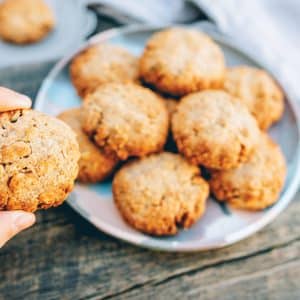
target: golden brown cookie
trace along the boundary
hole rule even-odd
[[[110,83],[101,86],[92,93],[89,93],[85,99],[83,106],[83,115],[82,125],[84,130],[98,145],[104,149],[107,154],[112,154],[124,160],[132,156],[144,156],[151,153],[158,152],[162,149],[166,141],[168,130],[168,114],[163,100],[150,90],[132,83]]]
[[[213,193],[219,201],[225,201],[238,208],[252,210],[261,210],[271,205],[277,201],[284,184],[286,173],[286,166],[284,157],[278,145],[266,134],[262,132],[260,142],[248,161],[240,166],[236,169],[224,171],[213,171],[210,182],[211,189]]]
[[[219,169],[229,169],[237,167],[239,164],[247,160],[257,143],[259,138],[260,132],[256,121],[245,106],[228,94],[222,91],[209,90],[192,94],[183,98],[178,105],[177,109],[172,118],[172,132],[178,148],[180,152],[186,156],[192,163],[202,165],[208,168]]]
[[[55,22],[54,16],[52,11],[43,0],[4,0],[0,5],[0,37],[4,40],[14,43],[20,44],[33,43],[42,39],[54,28]]]
[[[183,95],[204,89],[213,88],[218,88],[222,86],[225,74],[225,63],[223,54],[218,45],[213,42],[209,36],[196,30],[180,28],[170,28],[154,34],[149,40],[140,60],[139,69],[141,78],[147,83],[152,85],[161,91],[176,96]]]
[[[248,66],[231,67],[227,71],[224,84],[225,91],[240,99],[243,104],[245,104],[250,111],[256,118],[261,129],[268,129],[272,124],[280,119],[283,113],[284,107],[284,95],[279,87],[273,79],[266,71]]]
[[[73,83],[78,93],[82,97],[96,88],[105,83],[116,82],[126,82],[137,81],[138,77],[138,58],[131,54],[127,50],[115,45],[105,44],[98,44],[85,50],[75,57],[72,62],[70,68],[70,75]]]
[[[126,165],[118,171],[113,181],[113,194],[115,202],[125,220],[135,228],[149,234],[158,235],[172,235],[177,233],[179,228],[188,228],[194,224],[204,213],[209,190],[208,185],[205,180],[201,177],[199,169],[196,166],[190,165],[181,155],[164,152],[165,153],[155,154],[148,157],[137,160]]]
[[[64,122],[33,110],[19,110],[0,114],[0,210],[23,210],[33,212],[40,208],[44,209],[61,204],[72,190],[74,182],[78,172],[79,149],[75,134]]]
[[[62,120],[70,126],[73,130],[76,133],[80,151],[81,154],[79,162],[79,171],[77,179],[83,182],[99,182],[103,180],[112,173],[113,169],[117,166],[118,160],[115,156],[105,154],[103,150],[96,146],[83,131],[81,127],[81,112],[80,108],[75,108],[64,111],[57,117]]]

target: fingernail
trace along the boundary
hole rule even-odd
[[[30,108],[31,106],[31,102],[30,98],[24,95],[20,94],[18,96],[18,101],[20,104],[21,105],[25,108]]]
[[[26,212],[22,213],[18,216],[16,218],[14,222],[16,227],[20,230],[24,229],[32,225],[35,221],[35,215],[31,213],[24,213]]]
[[[12,92],[14,93],[14,97],[12,98],[14,103],[14,105],[18,105],[23,108],[30,108],[31,106],[31,102],[30,98],[25,95],[15,92]]]
[[[1,102],[0,107],[1,111],[4,111],[16,109],[30,108],[31,106],[31,102],[30,98],[25,95],[16,92],[6,88],[2,87],[0,87],[0,98]]]

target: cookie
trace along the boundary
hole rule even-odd
[[[183,98],[178,105],[177,109],[172,118],[172,132],[179,151],[183,154],[194,164],[202,165],[208,168],[219,169],[229,169],[237,167],[239,164],[246,161],[258,143],[260,132],[256,121],[245,106],[228,94],[222,91],[209,90],[192,94]]]
[[[170,121],[171,119],[171,118],[175,111],[176,111],[177,105],[180,102],[178,101],[177,101],[171,98],[165,98],[164,100],[167,108],[167,112],[168,110]]]
[[[49,32],[53,30],[55,23],[55,19],[52,11],[43,0],[4,0],[0,5],[0,36],[2,39],[12,43],[21,44],[34,43],[44,38]]]
[[[118,161],[115,156],[105,154],[103,150],[96,146],[83,131],[81,127],[81,113],[80,108],[74,108],[63,112],[57,117],[69,125],[73,130],[76,133],[80,151],[81,154],[79,162],[79,171],[77,179],[82,182],[87,182],[91,183],[103,181],[106,177],[110,175],[116,166]]]
[[[225,65],[224,56],[221,50],[217,44],[213,42],[211,38],[205,34],[195,30],[180,28],[170,28],[154,34],[149,40],[143,53],[140,59],[139,70],[141,78],[148,84],[150,84],[162,92],[175,96],[179,96],[204,89],[213,88],[218,88],[222,86],[225,74]]]
[[[236,169],[224,171],[215,171],[211,173],[210,186],[213,193],[219,201],[225,201],[238,208],[250,210],[261,210],[275,203],[278,199],[284,184],[286,173],[286,166],[284,157],[278,145],[266,134],[262,133],[260,142],[248,161],[240,166]]]
[[[121,214],[127,222],[137,229],[143,232],[154,235],[173,235],[177,233],[179,228],[188,228],[194,224],[204,213],[209,190],[207,182],[201,177],[199,169],[196,166],[190,165],[181,155],[164,152],[165,153],[155,154],[148,157],[137,160],[126,165],[118,171],[113,180],[113,192],[114,200]]]
[[[98,44],[85,50],[75,57],[72,62],[70,68],[70,73],[71,79],[79,95],[82,97],[96,88],[105,83],[116,82],[126,82],[137,81],[138,77],[138,59],[126,50],[116,45],[104,44]]]
[[[30,110],[18,110],[0,114],[0,210],[23,210],[33,212],[40,208],[44,209],[61,204],[72,190],[74,182],[78,172],[79,149],[75,134],[64,122],[36,111]]]
[[[171,122],[172,116],[176,110],[176,108],[179,102],[171,98],[164,98],[164,101],[166,105],[169,116],[169,120],[170,126],[171,128]],[[166,151],[174,153],[178,153],[177,147],[173,137],[172,134],[171,130],[169,130],[169,131],[166,143],[164,149]]]
[[[84,131],[108,154],[115,155],[123,161],[132,156],[144,156],[151,153],[158,152],[162,149],[166,141],[168,130],[168,114],[163,100],[150,90],[132,83],[110,83],[101,86],[92,93],[88,94],[83,103],[82,124]]]
[[[261,129],[265,130],[269,128],[272,124],[280,119],[284,110],[284,95],[280,88],[273,79],[266,71],[248,66],[240,66],[227,69],[224,85],[224,90],[236,97],[240,99],[242,103],[246,105],[247,107],[257,120],[258,123]]]

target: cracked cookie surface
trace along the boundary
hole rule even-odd
[[[239,164],[247,160],[257,144],[260,132],[256,121],[246,108],[238,101],[228,94],[222,91],[207,90],[188,95],[181,100],[172,118],[172,130],[175,141],[180,152],[190,160],[194,164],[202,165],[208,168],[217,169],[229,169],[237,167]]]
[[[194,224],[204,213],[209,190],[207,182],[201,177],[199,168],[190,164],[180,155],[163,152],[165,153],[155,154],[129,163],[120,169],[115,176],[113,182],[113,190],[114,200],[122,215],[127,222],[137,229],[149,234],[158,235],[172,235],[177,233],[179,228],[188,228]]]
[[[124,160],[132,156],[144,156],[151,153],[158,152],[163,148],[167,137],[169,124],[168,113],[165,104],[162,99],[150,90],[132,83],[109,83],[100,87],[92,93],[88,94],[83,103],[82,119],[82,126],[85,132],[108,154],[112,154]]]
[[[286,173],[286,166],[285,159],[278,145],[266,134],[262,132],[260,142],[248,161],[237,168],[232,170],[220,171],[212,171],[210,182],[211,189],[213,193],[219,201],[225,201],[238,208],[250,210],[261,210],[275,203],[278,199],[284,184]]]
[[[47,208],[60,205],[66,198],[73,187],[74,181],[77,175],[78,169],[79,150],[75,134],[66,124],[59,120],[36,111],[30,110],[19,110],[0,114],[0,210],[23,210],[33,212],[40,208]]]
[[[205,34],[195,30],[180,28],[175,27],[156,33],[150,38],[140,59],[139,70],[141,78],[147,83],[154,86],[160,91],[175,96],[181,96],[186,94],[204,89],[221,87],[225,76],[225,62],[223,53],[219,47],[210,37]]]
[[[104,180],[107,176],[111,174],[114,168],[116,167],[118,160],[115,156],[105,154],[103,150],[93,143],[89,138],[83,131],[81,127],[81,112],[80,108],[75,108],[62,112],[58,117],[70,126],[76,134],[79,147],[81,155],[79,162],[79,167],[78,180],[85,182],[98,182]]]
[[[138,58],[131,54],[127,50],[115,45],[106,44],[102,43],[91,47],[85,50],[76,56],[71,63],[70,72],[71,79],[79,95],[83,98],[88,92],[92,92],[96,88],[103,84],[111,82],[134,82],[138,80]]]
[[[0,5],[0,37],[5,40],[13,43],[22,44],[37,42],[43,38],[54,28],[55,22],[54,16],[52,11],[43,0],[4,0]]]
[[[241,100],[239,101],[246,105],[249,110],[254,116],[256,118],[260,128],[264,130],[268,129],[271,125],[280,119],[284,110],[284,97],[283,93],[272,77],[267,72],[263,70],[247,66],[231,67],[227,70],[224,83],[224,90]]]

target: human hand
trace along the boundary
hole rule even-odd
[[[0,211],[0,248],[10,239],[15,235],[21,231],[31,226],[35,221],[35,215],[31,213],[20,211]],[[19,94],[8,89],[0,87],[0,112],[12,110],[20,108],[30,108],[31,104],[31,100],[27,96]]]
[[[1,212],[0,213],[0,248],[10,239],[15,235],[21,231],[29,227],[34,224],[35,220],[35,215],[31,213],[27,212],[19,211],[3,211]]]
[[[0,112],[3,112],[17,109],[22,108],[30,108],[31,106],[31,100],[26,96],[15,92],[9,89],[2,87],[0,87]]]

